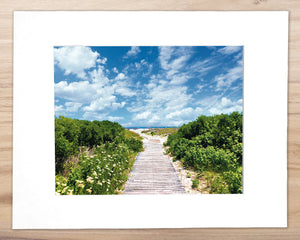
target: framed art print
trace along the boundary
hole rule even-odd
[[[14,12],[14,128],[13,173],[13,229],[132,228],[255,227],[287,227],[287,98],[288,12],[105,12]]]

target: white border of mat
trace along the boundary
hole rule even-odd
[[[13,192],[13,229],[42,228],[150,228],[233,227],[287,227],[287,103],[288,49],[288,12],[274,12],[14,12],[14,81]],[[53,47],[66,45],[105,46],[114,46],[203,45],[244,45],[244,194],[237,195],[135,196],[55,196],[54,141],[54,82]]]

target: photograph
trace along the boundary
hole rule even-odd
[[[55,153],[55,195],[150,195],[173,194],[243,194],[243,100],[244,46],[223,46],[53,46],[54,89]]]

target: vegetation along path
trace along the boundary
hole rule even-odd
[[[128,180],[125,186],[123,194],[185,194],[186,192],[181,182],[178,177],[170,159],[165,155],[163,154],[164,150],[162,143],[163,139],[157,136],[153,136],[142,134],[140,130],[134,130],[138,133],[144,137],[144,146],[145,150],[139,153],[136,159]]]

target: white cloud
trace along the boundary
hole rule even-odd
[[[202,89],[208,85],[209,84],[197,84],[196,86],[195,93],[200,93]],[[203,82],[203,79],[202,80]]]
[[[157,85],[157,81],[155,80],[150,80],[148,84],[145,85],[148,90],[150,90],[156,87]]]
[[[185,83],[186,81],[187,83],[188,77],[189,76],[183,75],[175,75],[177,76],[173,76],[171,79],[170,84],[176,85],[180,85]]]
[[[147,122],[151,124],[160,123],[161,122],[161,118],[156,115],[155,114],[152,118],[151,116],[151,119]]]
[[[161,76],[157,76],[153,75],[149,83],[145,85],[144,93],[146,97],[143,100],[148,110],[149,109],[158,109],[162,107],[166,108],[168,110],[176,108],[176,107],[181,108],[181,106],[185,106],[192,99],[192,95],[187,93],[187,87],[179,85],[170,85],[169,82],[163,79],[160,79]],[[179,77],[177,81],[181,80]]]
[[[68,75],[72,73],[77,75],[78,77],[83,79],[87,79],[86,75],[85,70],[96,66],[97,58],[101,56],[100,55],[97,51],[93,52],[90,47],[80,46],[70,46],[66,47],[54,48],[54,60],[56,65],[60,68],[65,71],[65,75]]]
[[[123,73],[119,73],[116,77],[115,79],[118,80],[122,80],[126,78],[125,74]]]
[[[123,73],[124,77],[122,75],[120,76],[121,72],[118,76],[120,77],[118,79],[116,77],[117,82],[111,86],[114,88],[115,92],[123,96],[127,97],[131,97],[137,94],[136,93],[136,92],[132,90],[129,86],[130,86],[129,82],[127,81],[125,76]]]
[[[81,103],[71,102],[67,102],[65,103],[66,111],[69,112],[78,112],[79,108],[83,105]]]
[[[105,109],[109,109],[116,110],[119,108],[123,108],[124,107],[126,103],[124,101],[122,102],[117,102],[117,98],[114,94],[114,89],[111,87],[108,86],[98,91],[97,98],[91,101],[91,103],[87,106],[82,109],[85,111],[90,111],[94,112],[97,111],[101,111]]]
[[[139,47],[137,46],[132,46],[130,50],[126,53],[125,58],[135,56],[141,51]]]
[[[115,90],[116,92],[117,93],[123,96],[130,97],[134,96],[137,94],[129,88],[125,87],[119,87]]]
[[[242,61],[243,57],[243,51],[240,51],[239,53],[234,56],[234,59],[238,61]]]
[[[122,117],[109,116],[106,118],[110,121],[118,121],[124,119],[123,117]]]
[[[169,68],[168,64],[170,60],[174,50],[174,47],[170,47],[162,46],[163,47],[159,47],[159,58],[161,66],[164,70],[168,70]]]
[[[107,118],[107,114],[94,112],[86,112],[83,114],[83,118],[87,120],[105,120]]]
[[[67,113],[72,115],[72,113],[74,113],[78,112],[79,108],[83,105],[81,103],[71,102],[67,102],[63,105],[55,105],[55,114],[56,116],[65,115]]]
[[[107,58],[103,58],[101,59],[97,59],[96,62],[102,64],[106,64],[107,60]]]
[[[212,106],[217,103],[217,102],[222,96],[222,94],[218,95],[215,95],[206,97],[196,102],[197,105],[201,105],[204,108],[208,108]]]
[[[148,84],[145,85],[146,88],[143,89],[143,98],[138,98],[135,106],[128,107],[127,110],[131,112],[135,112],[136,114],[133,120],[137,121],[140,125],[151,126],[160,126],[164,125],[173,126],[177,126],[189,120],[194,120],[195,110],[192,111],[190,116],[188,110],[183,110],[189,103],[192,99],[192,95],[187,94],[187,87],[179,85],[170,85],[168,81],[159,78],[162,76],[155,75],[157,76],[152,76]],[[180,110],[183,113],[179,114]],[[200,109],[199,107],[197,111]],[[171,115],[175,112],[175,114]]]
[[[167,72],[167,76],[170,77],[177,73],[178,73],[178,71],[182,69],[186,64],[186,63],[190,57],[189,55],[185,55],[183,56],[182,56],[178,58],[177,58],[170,62],[168,68],[169,66],[169,71]]]
[[[239,79],[243,78],[243,68],[242,61],[239,61],[237,66],[234,67],[228,70],[226,74],[221,74],[215,77],[215,81],[217,82],[216,89],[216,91],[221,91],[221,90],[229,88],[232,84],[234,82]]]
[[[65,111],[65,109],[63,105],[55,105],[54,108],[55,112],[55,116],[59,117],[58,116],[64,115]]]
[[[119,73],[117,68],[115,66],[113,69],[113,72],[118,73]]]
[[[216,50],[216,47],[214,46],[207,46],[205,47],[211,50]]]
[[[226,114],[231,113],[235,111],[243,112],[243,101],[244,100],[240,99],[234,102],[229,99],[225,97],[223,97],[215,106],[209,109],[209,112],[214,115],[217,114],[222,114],[220,113]]]
[[[187,87],[183,86],[170,86],[166,84],[162,84],[158,85],[154,88],[147,94],[147,98],[145,100],[147,109],[152,109],[165,108],[168,110],[172,110],[177,108],[181,108],[188,104],[189,101],[191,100],[192,96],[187,94],[186,91],[187,91]]]
[[[97,83],[97,86],[104,86],[104,85],[108,84],[109,80],[106,76],[107,72],[105,70],[104,66],[99,65],[98,68],[91,71],[89,73],[90,78],[92,82]]]
[[[153,67],[153,65],[151,64],[145,64],[147,65],[142,65],[148,67],[147,71],[142,73],[144,74],[141,76],[145,77],[151,74]]]
[[[184,67],[191,56],[191,48],[189,47],[176,47],[162,46],[164,47],[159,47],[159,57],[160,63],[162,68],[167,71],[166,73],[168,78],[171,78],[177,73]]]
[[[177,126],[189,120],[193,120],[196,113],[196,110],[192,108],[186,108],[192,99],[192,94],[187,94],[188,87],[184,85],[188,80],[190,78],[186,70],[188,68],[187,63],[190,58],[192,53],[190,47],[159,47],[159,59],[161,67],[164,71],[160,74],[152,75],[149,82],[143,86],[146,86],[142,91],[145,97],[138,99],[138,103],[134,106],[128,107],[127,110],[136,113],[134,120],[140,121],[144,124],[150,126],[154,125],[158,126],[162,125]],[[141,60],[140,65],[146,65],[146,61]],[[197,108],[198,113],[201,108]]]
[[[112,103],[112,108],[113,110],[117,110],[119,108],[123,108],[125,106],[126,102],[124,102],[124,101],[119,103],[117,102]]]
[[[136,127],[138,126],[132,123],[134,122],[128,122],[124,124],[121,125],[126,128],[132,127]]]
[[[149,63],[144,59],[143,59],[139,62],[143,65],[147,65]]]
[[[55,97],[69,101],[63,106],[57,105],[55,111],[56,115],[59,114],[63,115],[75,112],[80,108],[85,112],[84,116],[93,117],[97,119],[105,117],[104,113],[111,112],[124,107],[126,103],[124,100],[120,102],[117,96],[119,94],[126,97],[135,95],[135,92],[130,89],[127,85],[126,78],[123,73],[118,75],[118,80],[112,79],[108,79],[104,66],[98,64],[98,68],[88,72],[89,80],[69,83],[65,80],[55,84]],[[100,117],[96,118],[98,113]]]
[[[134,79],[142,77],[144,78],[150,75],[152,71],[153,67],[153,64],[149,64],[145,59],[142,59],[142,60],[134,62],[128,63],[122,70],[122,72],[126,74],[128,77],[129,78]]]
[[[89,112],[85,112],[87,113],[84,113],[83,118],[89,120],[96,120],[103,121],[101,120],[117,121],[124,119],[123,117],[114,116],[110,116],[106,113]]]
[[[193,120],[199,115],[202,113],[202,109],[199,107],[198,107],[194,109],[191,107],[187,107],[189,108],[186,108],[169,113],[166,117],[167,119],[171,119],[179,121],[188,120]]]
[[[139,120],[147,119],[151,113],[150,111],[145,111],[147,112],[143,112],[139,114],[137,114],[134,118],[134,119]]]
[[[229,46],[222,48],[217,51],[222,54],[229,55],[237,52],[241,50],[243,48],[240,46]]]
[[[112,108],[113,103],[115,103],[116,99],[116,97],[112,95],[108,94],[105,96],[101,96],[94,100],[87,106],[82,109],[85,111],[100,111],[106,108]]]
[[[219,65],[213,57],[203,60],[200,60],[196,61],[189,66],[188,69],[189,71],[197,74],[197,77],[199,77],[203,76],[209,72],[211,70],[218,67]]]
[[[62,81],[58,83],[57,82],[54,86],[55,92],[55,97],[56,97],[64,99],[71,101],[78,102],[85,104],[90,102],[97,93],[97,89],[96,88],[95,89],[93,84],[91,84],[87,81],[74,82],[68,83],[66,81]]]
[[[134,64],[137,70],[140,70],[142,66],[140,63],[136,62]]]

